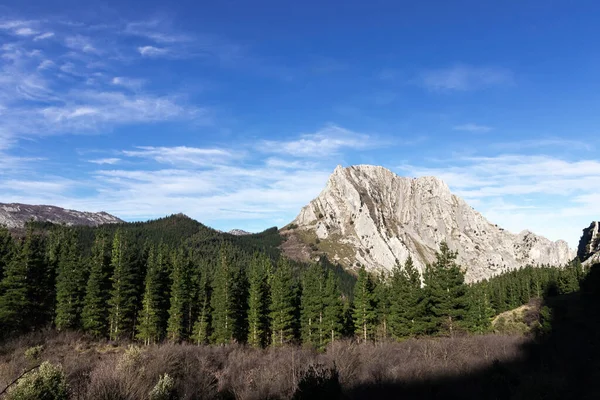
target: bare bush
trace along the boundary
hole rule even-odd
[[[356,391],[363,387],[380,387],[428,382],[439,378],[465,375],[518,357],[526,338],[502,335],[472,336],[430,339],[412,339],[401,342],[367,343],[363,345],[350,340],[332,342],[323,354],[306,347],[291,346],[278,348],[254,349],[239,345],[217,346],[197,346],[189,344],[163,344],[144,347],[122,346],[92,339],[76,333],[44,334],[31,335],[0,346],[0,385],[11,381],[36,362],[47,361],[61,365],[71,390],[70,398],[97,400],[146,400],[153,393],[185,400],[223,398],[246,400],[265,399],[319,398],[318,394],[332,398],[344,397],[357,398]],[[25,350],[42,345],[34,350]]]

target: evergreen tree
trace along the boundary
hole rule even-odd
[[[472,332],[480,334],[487,333],[491,327],[491,322],[495,314],[494,310],[491,306],[488,295],[487,295],[485,286],[483,284],[479,285],[475,285],[470,288],[468,292],[468,312],[466,318],[467,327]]]
[[[198,315],[197,320],[194,326],[194,333],[193,338],[197,344],[206,344],[210,338],[211,318],[211,294],[210,285],[208,277],[208,271],[206,268],[200,271],[200,275],[198,291]]]
[[[582,269],[581,264],[578,258],[563,269],[559,271],[559,274],[557,280],[557,287],[559,294],[565,294],[574,292],[579,290],[579,284],[582,274]]]
[[[188,309],[192,300],[191,297],[191,264],[182,247],[173,255],[173,266],[170,305],[167,331],[169,339],[173,341],[179,341],[184,339],[188,336],[187,325]]]
[[[467,307],[466,300],[466,286],[464,282],[464,274],[456,263],[457,253],[450,250],[444,241],[440,247],[440,251],[436,255],[436,262],[427,266],[424,277],[425,286],[422,307],[426,324],[426,333],[433,334],[446,332],[452,335],[456,327],[460,326],[465,317]]]
[[[11,235],[9,231],[4,227],[0,225],[0,282],[4,276],[4,272],[8,264],[12,258],[14,254],[14,243]]]
[[[321,348],[324,344],[323,314],[324,310],[324,291],[325,281],[322,267],[318,264],[311,264],[303,277],[302,285],[301,308],[301,335],[303,343],[311,346]]]
[[[163,333],[162,315],[161,308],[165,305],[164,296],[164,272],[163,254],[160,248],[157,250],[155,246],[151,246],[148,256],[146,274],[144,285],[144,291],[140,313],[139,323],[137,327],[137,338],[141,340],[147,345],[156,343],[162,339]]]
[[[4,335],[15,332],[26,330],[26,317],[32,305],[28,295],[27,258],[25,249],[25,245],[22,245],[6,266],[3,279],[0,283],[0,331]]]
[[[283,345],[291,342],[294,337],[294,326],[296,322],[294,302],[295,302],[295,290],[291,266],[287,260],[282,257],[279,261],[271,279],[270,308],[271,329],[272,337],[271,341],[273,345]]]
[[[111,267],[113,274],[111,278],[112,288],[110,294],[109,304],[110,308],[109,314],[110,330],[110,335],[111,339],[119,339],[130,335],[134,330],[137,289],[136,285],[137,279],[136,269],[131,258],[128,254],[130,250],[128,242],[121,230],[117,230],[113,239],[111,261]]]
[[[58,262],[58,271],[56,279],[56,308],[55,325],[58,330],[73,329],[80,327],[80,319],[83,306],[83,301],[85,285],[85,269],[78,252],[77,243],[77,239],[74,231],[69,231],[64,238],[64,244],[62,245]]]
[[[420,324],[421,316],[418,311],[421,289],[420,275],[409,255],[403,267],[396,265],[392,272],[390,294],[391,303],[390,308],[390,325],[393,337],[399,339],[421,333],[421,328]]]
[[[103,231],[97,232],[92,250],[90,274],[87,282],[86,291],[82,313],[82,326],[84,330],[94,335],[99,336],[105,335],[108,331],[108,303],[110,286],[109,275],[110,258],[108,257],[109,249],[109,240],[107,234]]]
[[[323,330],[325,331],[324,340],[324,344],[332,343],[341,336],[343,328],[343,305],[341,299],[341,295],[338,288],[337,280],[333,272],[329,271],[327,275],[323,297],[324,301],[323,322]]]
[[[247,342],[254,347],[263,347],[267,344],[268,338],[268,300],[269,296],[268,277],[268,272],[271,268],[270,265],[271,261],[266,255],[260,254],[255,254],[250,264],[249,278],[248,315],[248,322],[249,330]]]
[[[364,342],[373,338],[376,319],[376,308],[374,292],[374,287],[372,279],[363,266],[359,271],[357,281],[354,290],[354,308],[353,317],[355,329],[355,334]]]
[[[228,343],[232,341],[234,337],[234,326],[236,322],[236,307],[235,302],[239,300],[234,296],[234,273],[228,247],[222,246],[220,251],[221,253],[221,261],[215,273],[211,300],[212,314],[212,339],[214,343],[221,344]]]
[[[25,239],[20,246],[13,248],[13,255],[4,270],[4,276],[0,284],[0,333],[5,334],[16,332],[22,332],[32,328],[40,326],[46,322],[49,314],[48,297],[53,295],[54,291],[49,288],[50,284],[46,264],[44,263],[43,244],[41,237],[34,233],[32,229],[28,227]]]
[[[374,297],[376,308],[376,329],[375,336],[377,340],[382,341],[386,340],[389,335],[389,326],[390,308],[391,304],[390,299],[390,287],[388,279],[383,270],[374,282]]]

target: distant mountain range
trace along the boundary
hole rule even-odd
[[[284,240],[281,249],[288,257],[301,261],[309,261],[324,256],[350,270],[362,265],[371,271],[390,270],[398,263],[403,264],[409,256],[420,270],[433,261],[441,243],[445,241],[451,249],[457,251],[459,263],[465,267],[467,281],[476,281],[529,264],[565,265],[577,256],[588,264],[600,261],[600,222],[595,222],[585,229],[577,252],[571,250],[565,241],[552,241],[528,231],[513,234],[488,221],[459,197],[451,193],[447,185],[436,177],[409,178],[401,177],[382,167],[360,165],[346,168],[336,168],[320,195],[302,209],[297,218],[279,231]],[[72,225],[98,226],[103,224],[122,223],[121,219],[104,212],[83,212],[44,205],[0,204],[0,224],[13,228],[21,228],[30,220]],[[251,233],[235,228],[227,233],[237,236],[245,236]]]
[[[97,226],[104,224],[125,222],[114,216],[104,212],[86,212],[71,210],[49,205],[30,205],[15,203],[0,203],[0,224],[12,228],[23,228],[27,222],[31,220],[42,222],[49,222],[71,226],[74,225]]]

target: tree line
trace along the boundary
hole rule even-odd
[[[541,296],[550,290],[565,293],[576,290],[585,271],[578,262],[563,268],[545,267],[525,267],[473,285],[465,284],[463,268],[456,263],[457,255],[443,242],[434,263],[429,264],[421,275],[410,258],[402,265],[396,265],[389,274],[371,274],[361,267],[351,293],[340,289],[340,274],[324,263],[313,263],[300,269],[284,257],[275,258],[266,251],[242,251],[228,240],[213,241],[210,246],[195,242],[178,243],[174,240],[161,241],[155,231],[145,239],[143,226],[134,234],[123,227],[112,229],[94,229],[92,239],[70,228],[39,230],[30,225],[23,237],[15,238],[5,229],[0,228],[0,335],[5,337],[27,331],[51,326],[59,330],[81,330],[96,336],[115,340],[127,338],[149,344],[165,341],[188,341],[201,344],[247,343],[255,347],[279,346],[291,343],[301,343],[320,348],[342,337],[354,337],[362,341],[398,339],[427,335],[452,335],[457,332],[489,332],[491,319],[498,313],[525,303],[532,297]]]

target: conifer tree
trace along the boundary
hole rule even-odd
[[[109,272],[110,260],[108,256],[110,243],[106,232],[101,231],[96,234],[92,250],[91,263],[90,272],[86,287],[86,291],[82,313],[82,326],[84,330],[94,335],[99,336],[105,335],[108,331],[108,303],[110,286],[109,277]]]
[[[235,298],[234,275],[233,266],[231,261],[228,247],[222,246],[220,252],[220,264],[216,270],[213,285],[213,289],[211,298],[212,316],[212,339],[214,343],[221,344],[228,343],[232,341],[234,337],[234,331],[236,320],[236,307],[235,302],[239,300]]]
[[[466,300],[466,286],[464,282],[464,274],[456,263],[457,253],[450,250],[444,241],[440,246],[440,250],[436,255],[436,262],[427,266],[424,276],[424,282],[425,286],[423,298],[423,310],[425,314],[426,328],[426,333],[433,334],[446,332],[452,335],[455,329],[460,326],[465,317],[467,307]]]
[[[85,269],[78,252],[77,241],[74,231],[69,231],[64,238],[64,244],[62,245],[58,262],[58,270],[56,280],[56,310],[55,325],[58,330],[73,329],[80,327],[80,318],[83,305],[83,301],[85,285]]]
[[[140,311],[139,323],[137,327],[137,338],[141,340],[147,345],[157,343],[163,336],[162,316],[161,307],[164,306],[164,271],[163,254],[160,247],[158,251],[155,246],[151,246],[148,256],[142,303],[142,307]]]
[[[200,270],[200,276],[198,290],[198,315],[197,320],[194,326],[194,333],[193,338],[198,345],[207,343],[210,337],[211,319],[211,294],[210,285],[208,277],[208,271],[205,267],[204,270]]]
[[[271,261],[266,255],[260,254],[255,254],[250,264],[249,275],[248,318],[248,336],[247,343],[254,347],[263,347],[267,344],[268,338],[268,301],[269,297],[268,276],[268,272],[271,268],[270,265]]]
[[[272,334],[271,343],[277,346],[283,345],[291,342],[294,338],[295,312],[294,301],[295,303],[295,290],[291,266],[287,260],[282,257],[279,261],[271,279],[270,307],[271,333]]]
[[[0,283],[0,332],[4,335],[11,333],[25,330],[26,321],[26,317],[32,305],[28,295],[27,258],[25,248],[25,243],[16,250],[15,255],[11,258],[6,267],[4,273],[4,277]]]
[[[111,268],[113,272],[111,279],[112,286],[110,294],[109,305],[109,326],[111,339],[117,339],[132,335],[135,320],[137,288],[136,286],[137,278],[135,267],[128,253],[132,249],[129,249],[129,244],[125,236],[119,228],[115,234],[112,245],[111,264]]]
[[[324,289],[325,284],[323,270],[319,264],[311,264],[303,277],[302,285],[301,308],[301,337],[304,344],[319,348],[324,345],[323,313],[324,311]]]
[[[343,306],[335,275],[332,271],[328,271],[327,278],[325,284],[324,295],[323,328],[325,332],[324,339],[324,344],[332,343],[341,336],[343,328]]]
[[[48,279],[48,275],[43,253],[43,243],[41,237],[35,233],[29,226],[25,238],[21,245],[13,248],[13,254],[5,268],[4,276],[0,284],[0,334],[6,334],[17,332],[22,332],[34,327],[40,326],[47,321],[46,317],[49,313],[48,297],[53,295],[54,291],[48,287],[52,286]]]
[[[468,311],[466,317],[467,328],[472,332],[480,334],[487,333],[491,327],[491,321],[495,314],[494,310],[491,306],[488,296],[486,292],[486,287],[482,284],[471,286],[468,292]]]
[[[582,275],[581,268],[581,263],[577,257],[575,260],[561,270],[560,269],[559,274],[557,280],[557,286],[559,294],[565,294],[574,292],[579,290],[579,282]]]
[[[354,289],[354,308],[353,317],[356,336],[364,342],[373,338],[374,330],[376,319],[376,307],[374,295],[374,287],[372,279],[363,266],[359,271],[357,280]]]
[[[420,275],[409,255],[403,267],[396,265],[393,270],[391,279],[390,292],[391,305],[390,306],[390,327],[392,332],[392,336],[398,339],[421,333],[420,318],[418,306],[421,289]]]
[[[192,300],[191,297],[191,264],[189,259],[182,247],[173,256],[173,269],[171,279],[172,283],[171,288],[170,306],[167,332],[169,340],[174,341],[179,341],[185,339],[188,335],[187,326],[188,308]]]
[[[12,258],[14,254],[14,243],[11,235],[9,231],[4,227],[0,225],[0,282],[4,276],[4,272],[8,264]]]
[[[386,340],[389,335],[389,329],[390,308],[391,304],[390,297],[390,287],[389,280],[385,273],[382,270],[378,277],[374,281],[374,289],[373,291],[376,308],[376,329],[375,336],[377,340],[382,341]]]

